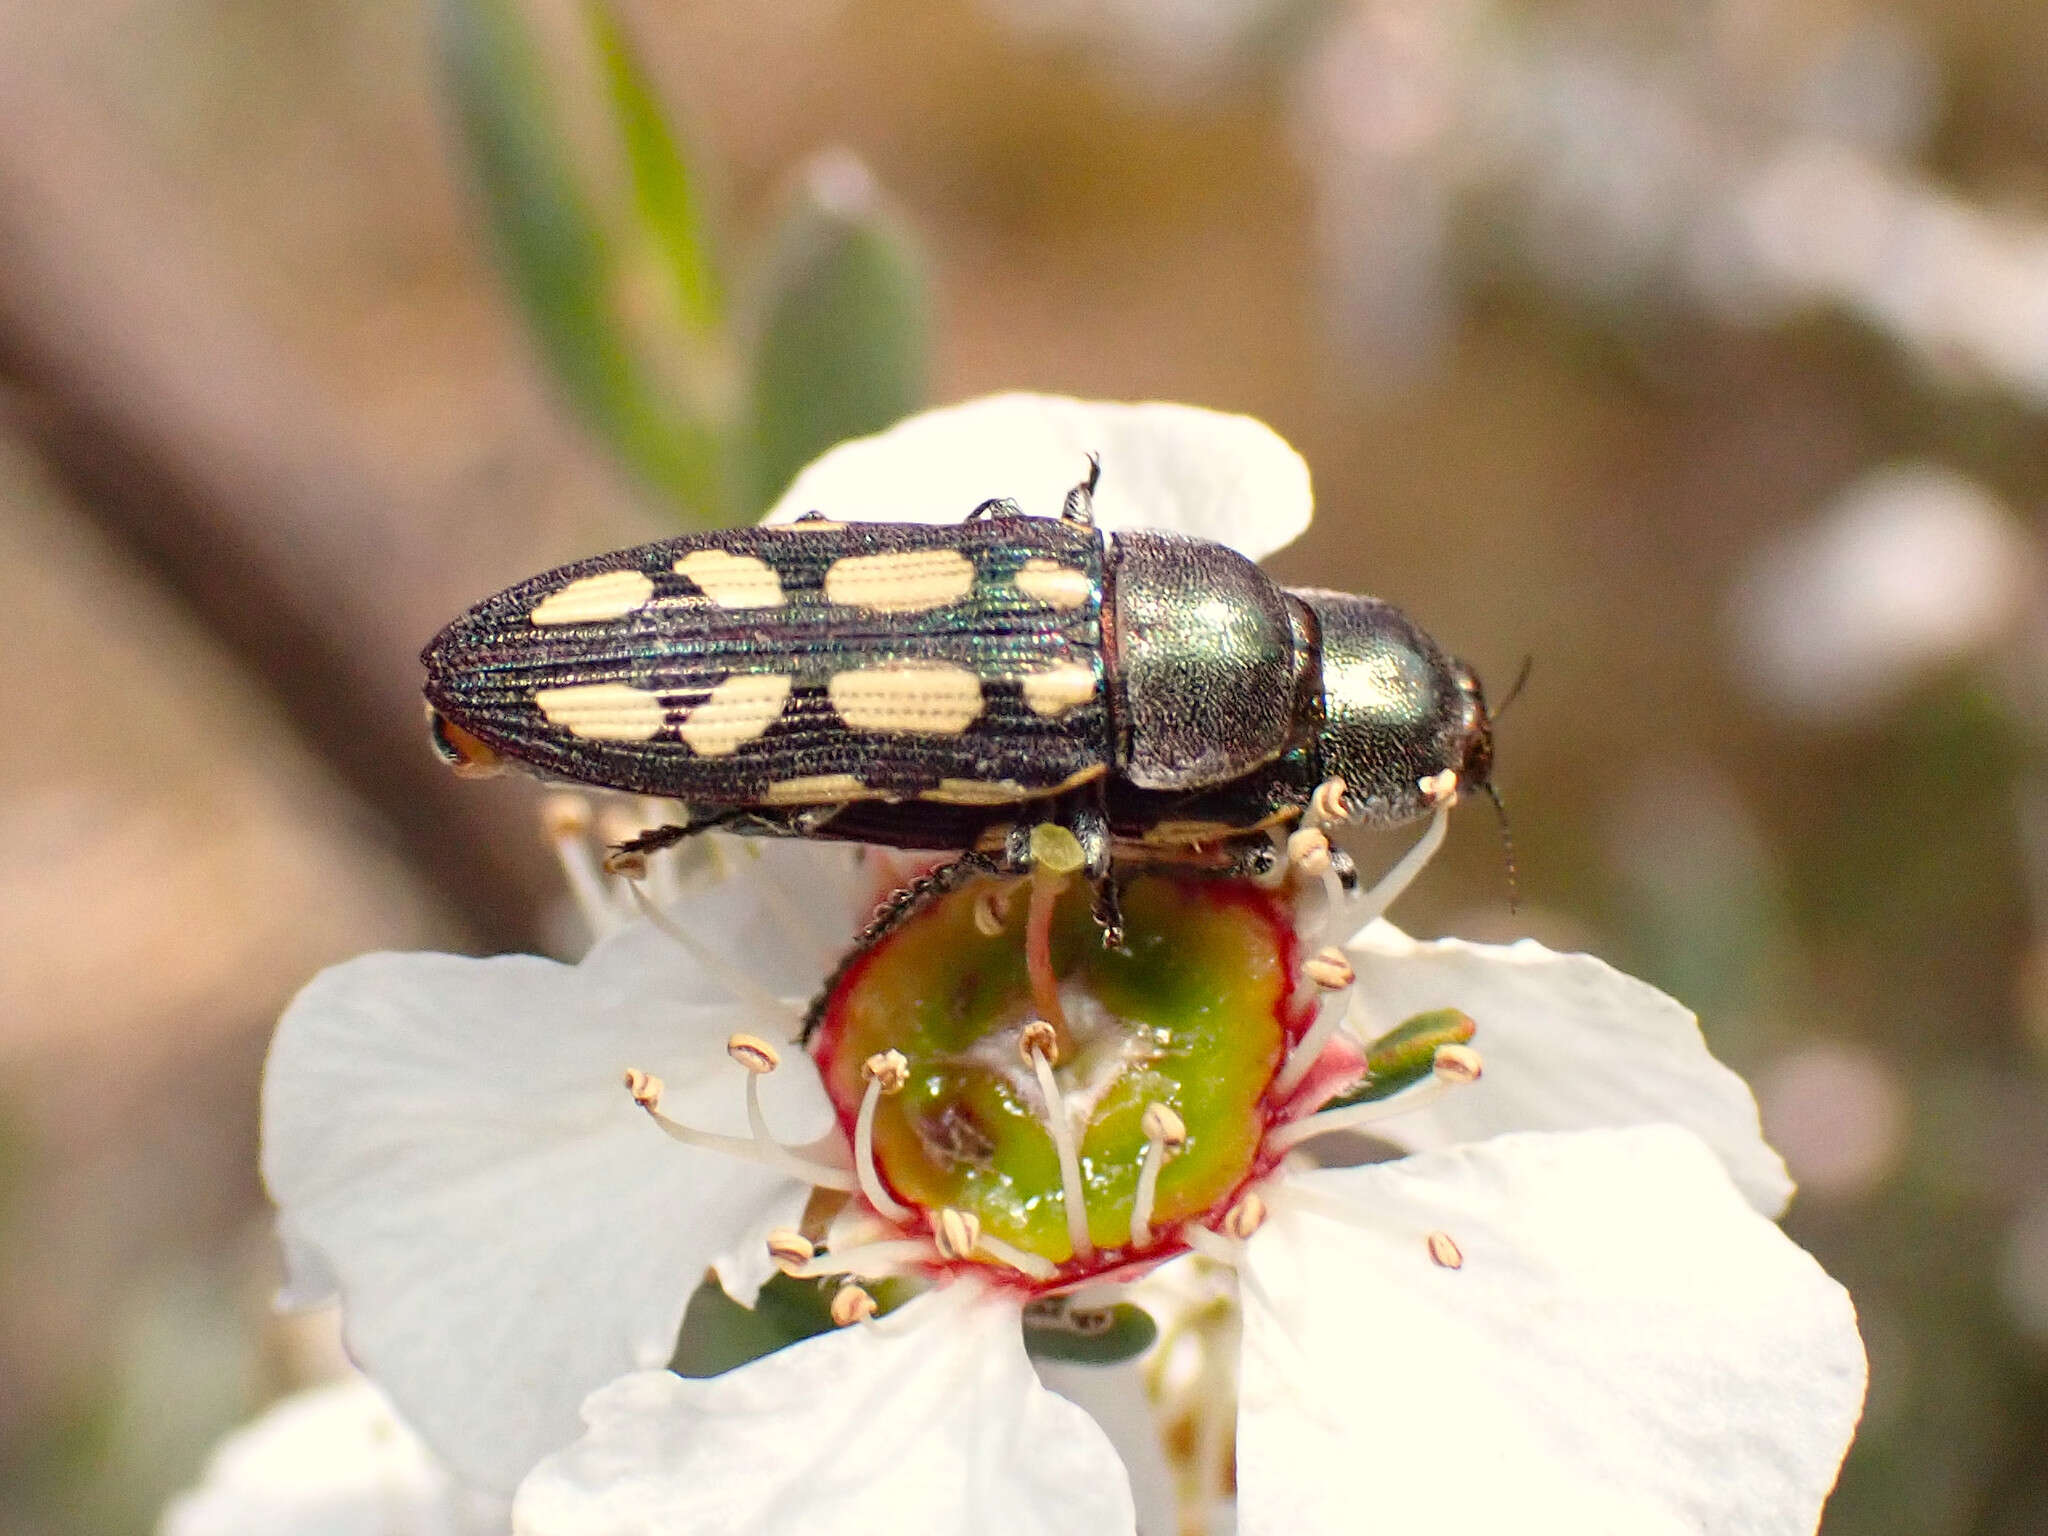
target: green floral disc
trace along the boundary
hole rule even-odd
[[[1140,1122],[1149,1104],[1162,1102],[1179,1116],[1187,1141],[1160,1171],[1152,1217],[1153,1247],[1174,1246],[1173,1225],[1221,1207],[1253,1171],[1267,1123],[1260,1104],[1302,1010],[1290,986],[1296,942],[1284,897],[1242,882],[1145,876],[1125,890],[1125,948],[1102,947],[1084,882],[1074,881],[1054,912],[1051,949],[1070,1037],[1054,1070],[1078,1143],[1089,1231],[1103,1264],[1128,1258],[1136,1192],[1148,1142]],[[814,1046],[830,1092],[850,1131],[867,1087],[861,1064],[877,1052],[900,1051],[910,1064],[907,1085],[877,1105],[874,1142],[877,1166],[898,1198],[917,1206],[971,1211],[989,1235],[1062,1265],[1072,1258],[1059,1161],[1035,1072],[1020,1048],[1023,1028],[1036,1017],[1026,963],[1027,883],[976,881],[938,900],[848,967],[826,1007]],[[989,937],[975,923],[975,905],[998,891],[1008,901],[1000,933]]]

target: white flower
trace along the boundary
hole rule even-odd
[[[833,1231],[828,1265],[777,1239],[795,1271],[881,1273],[961,1248],[1002,1259],[912,1301],[705,1380],[665,1371],[685,1304],[708,1265],[745,1302],[768,1274],[766,1234],[794,1226],[813,1185],[859,1189],[887,1217],[870,1150],[843,1134],[807,1055],[734,1044],[736,1034],[783,1042],[888,876],[842,849],[707,842],[713,860],[664,893],[658,922],[628,923],[574,968],[528,957],[368,956],[318,977],[281,1022],[265,1086],[265,1173],[301,1262],[340,1288],[351,1352],[462,1475],[517,1496],[514,1526],[530,1536],[689,1531],[1165,1532],[1159,1448],[1113,1377],[1047,1382],[1023,1349],[1018,1290],[1052,1266],[932,1213],[898,1210],[859,1264]],[[1257,1191],[1174,1235],[1241,1277],[1237,1511],[1242,1531],[1492,1531],[1529,1522],[1584,1532],[1810,1532],[1861,1408],[1864,1362],[1847,1296],[1771,1224],[1790,1190],[1741,1082],[1713,1061],[1684,1009],[1594,960],[1521,945],[1416,944],[1375,919],[1443,835],[1441,811],[1421,846],[1372,894],[1344,901],[1306,859],[1297,867],[1311,952],[1343,922],[1356,988],[1328,963],[1323,1023],[1293,1041]],[[777,514],[954,516],[996,487],[1052,512],[1086,448],[1104,453],[1103,519],[1181,526],[1262,554],[1306,522],[1308,480],[1294,455],[1256,423],[1163,407],[1098,407],[1012,396],[933,413],[832,453],[799,477]],[[1478,1019],[1489,1068],[1457,1050],[1409,1094],[1303,1120],[1361,1048],[1404,1017],[1449,1004]],[[1413,1155],[1392,1163],[1305,1171],[1278,1153],[1320,1131],[1366,1124]],[[842,1223],[879,1225],[857,1196]]]
[[[511,1528],[504,1504],[459,1485],[394,1414],[381,1394],[367,1380],[352,1378],[301,1392],[282,1400],[225,1439],[213,1453],[198,1486],[179,1495],[166,1509],[157,1536],[497,1536]]]

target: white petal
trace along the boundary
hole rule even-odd
[[[210,1458],[200,1485],[173,1500],[159,1525],[159,1536],[420,1536],[481,1536],[510,1529],[505,1506],[461,1487],[436,1462],[370,1383],[356,1378],[288,1397],[224,1439]]]
[[[1861,1411],[1865,1360],[1848,1295],[1773,1225],[1746,1206],[1705,1146],[1675,1126],[1631,1130],[1516,1136],[1403,1161],[1307,1174],[1278,1193],[1274,1214],[1249,1244],[1239,1450],[1239,1508],[1244,1536],[1370,1530],[1477,1536],[1529,1529],[1620,1536],[1810,1536]],[[1430,1231],[1447,1231],[1463,1251],[1462,1268],[1439,1267],[1425,1247]],[[1347,1220],[1286,1205],[1295,1188]]]
[[[1712,1146],[1753,1205],[1768,1216],[1781,1214],[1793,1190],[1782,1161],[1763,1139],[1755,1100],[1741,1079],[1709,1054],[1694,1014],[1657,989],[1584,954],[1559,954],[1527,939],[1506,947],[1450,939],[1419,943],[1382,921],[1359,933],[1347,947],[1358,976],[1351,1023],[1367,1040],[1417,1013],[1449,1006],[1467,1012],[1479,1026],[1473,1042],[1486,1064],[1483,1078],[1375,1131],[1409,1150],[1430,1150],[1510,1131],[1583,1129],[1657,1123],[1683,1124]]]
[[[1041,1359],[1034,1362],[1040,1380],[1055,1393],[1086,1410],[1107,1435],[1130,1480],[1140,1536],[1172,1536],[1178,1529],[1177,1501],[1174,1474],[1168,1462],[1158,1420],[1145,1386],[1145,1369],[1138,1359],[1107,1366]]]
[[[896,880],[875,860],[862,860],[855,848],[787,840],[709,835],[700,842],[702,864],[682,877],[680,893],[661,903],[663,911],[698,943],[780,997],[808,1001]],[[600,940],[596,948],[614,951],[609,963],[623,973],[643,967],[643,991],[709,1002],[731,1001],[732,995],[671,938],[645,922],[635,921]]]
[[[1167,403],[1127,404],[1018,393],[986,397],[912,416],[881,434],[840,444],[801,472],[765,519],[782,523],[814,510],[836,520],[953,523],[984,500],[1009,497],[1028,515],[1056,516],[1068,491],[1087,475],[1089,453],[1099,455],[1103,472],[1095,500],[1096,520],[1107,529],[1158,528],[1226,543],[1257,560],[1287,545],[1307,527],[1313,505],[1307,466],[1274,431],[1252,418]]]
[[[785,1174],[670,1142],[638,1111],[620,1084],[623,1069],[636,1065],[666,1079],[665,1111],[688,1124],[744,1134],[743,1070],[725,1055],[724,1040],[737,1029],[772,1036],[778,1024],[733,1007],[683,1001],[704,986],[689,967],[639,960],[645,944],[631,937],[603,944],[578,968],[528,956],[370,955],[323,973],[300,994],[281,1021],[267,1068],[263,1109],[265,1178],[295,1236],[324,1257],[343,1293],[349,1349],[421,1435],[467,1479],[508,1492],[543,1453],[573,1438],[583,1395],[623,1372],[667,1361],[685,1304],[713,1256],[791,1186]],[[823,1098],[807,1059],[794,1050],[767,1083],[770,1123],[790,1141],[817,1134]]]
[[[585,1406],[585,1437],[535,1468],[515,1500],[514,1528],[522,1536],[818,1536],[894,1536],[904,1532],[973,1533],[984,1536],[1078,1536],[1132,1532],[1134,1519],[1126,1477],[1102,1431],[1085,1412],[1041,1386],[1023,1348],[1016,1304],[956,1285],[913,1301],[888,1318],[822,1335],[715,1378],[691,1381],[663,1371],[627,1376],[593,1395]]]

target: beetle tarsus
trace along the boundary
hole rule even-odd
[[[1003,497],[985,500],[972,509],[963,520],[970,523],[998,516],[1015,517],[1024,515],[1014,499]]]
[[[689,838],[709,829],[713,822],[670,823],[644,831],[611,847],[605,861],[608,868],[625,861],[648,856],[675,846]]]
[[[1340,849],[1333,848],[1330,854],[1331,870],[1336,875],[1343,893],[1347,896],[1355,895],[1359,888],[1360,880],[1356,863],[1352,856]]]
[[[1095,884],[1092,914],[1100,932],[1103,946],[1109,949],[1122,949],[1124,942],[1124,921],[1122,907],[1123,877],[1114,871],[1106,874]]]

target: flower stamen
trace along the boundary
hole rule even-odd
[[[891,1050],[868,1057],[862,1069],[867,1084],[857,1118],[854,1142],[854,1165],[860,1191],[874,1209],[886,1219],[900,1223],[908,1220],[913,1212],[892,1196],[882,1182],[875,1160],[873,1140],[875,1114],[881,1097],[899,1092],[907,1084],[908,1064],[901,1052]]]
[[[1196,1223],[1188,1223],[1179,1230],[1179,1237],[1192,1251],[1216,1263],[1235,1270],[1239,1266],[1244,1244]]]
[[[1442,845],[1447,832],[1450,805],[1443,798],[1435,798],[1436,808],[1428,827],[1414,845],[1354,905],[1349,919],[1360,929],[1380,918],[1405,891]],[[1454,786],[1450,798],[1456,798]]]
[[[1347,1015],[1348,994],[1356,979],[1354,969],[1340,948],[1325,947],[1303,964],[1303,975],[1323,993],[1317,1019],[1289,1053],[1272,1087],[1275,1102],[1284,1102],[1304,1080]]]
[[[1044,1103],[1045,1124],[1056,1149],[1061,1172],[1066,1223],[1075,1261],[1086,1263],[1093,1259],[1096,1253],[1088,1229],[1085,1192],[1073,1130],[1066,1103],[1055,1078],[1049,1053],[1035,1042],[1025,1043],[1024,1052],[1035,1073]],[[1034,888],[1034,904],[1038,895]]]
[[[933,1244],[923,1239],[899,1238],[861,1244],[841,1250],[822,1250],[807,1262],[783,1271],[795,1278],[812,1279],[844,1274],[858,1275],[867,1278],[881,1278],[901,1273],[912,1266],[931,1263],[935,1256]]]
[[[1147,1147],[1140,1170],[1130,1228],[1131,1246],[1137,1249],[1149,1248],[1153,1240],[1151,1222],[1159,1173],[1166,1158],[1182,1149],[1187,1139],[1185,1124],[1179,1115],[1163,1102],[1152,1102],[1144,1112],[1140,1124],[1147,1138]]]
[[[1068,874],[1047,860],[1033,865],[1026,931],[1026,964],[1034,1006],[1041,1019],[1049,1023],[1063,1042],[1071,1035],[1061,1001],[1051,951],[1051,926],[1060,896],[1067,885]],[[1070,833],[1066,841],[1075,842]]]
[[[1467,1046],[1446,1043],[1435,1051],[1431,1077],[1390,1097],[1320,1112],[1274,1128],[1266,1138],[1265,1149],[1270,1153],[1284,1152],[1311,1138],[1397,1118],[1436,1100],[1452,1089],[1476,1081],[1482,1074],[1481,1054]]]
[[[1464,1260],[1460,1247],[1448,1233],[1440,1230],[1433,1230],[1427,1234],[1425,1242],[1429,1257],[1440,1267],[1455,1270],[1462,1268]]]
[[[623,1074],[624,1084],[634,1101],[667,1136],[682,1144],[765,1164],[818,1187],[849,1191],[855,1186],[849,1173],[805,1158],[772,1137],[759,1110],[752,1074],[748,1080],[749,1117],[753,1135],[743,1138],[700,1130],[668,1117],[660,1107],[666,1087],[660,1078],[633,1067]]]
[[[942,1259],[956,1261],[970,1258],[981,1240],[981,1224],[978,1215],[952,1207],[943,1207],[931,1216],[934,1245]]]
[[[1041,1256],[1024,1251],[984,1233],[979,1236],[978,1247],[980,1252],[1036,1281],[1042,1282],[1051,1280],[1058,1272],[1058,1266]]]
[[[620,915],[615,896],[607,886],[604,873],[589,841],[594,818],[587,797],[572,791],[558,791],[548,795],[542,803],[541,818],[545,836],[552,847],[579,912],[593,936],[604,936],[619,926]]]

